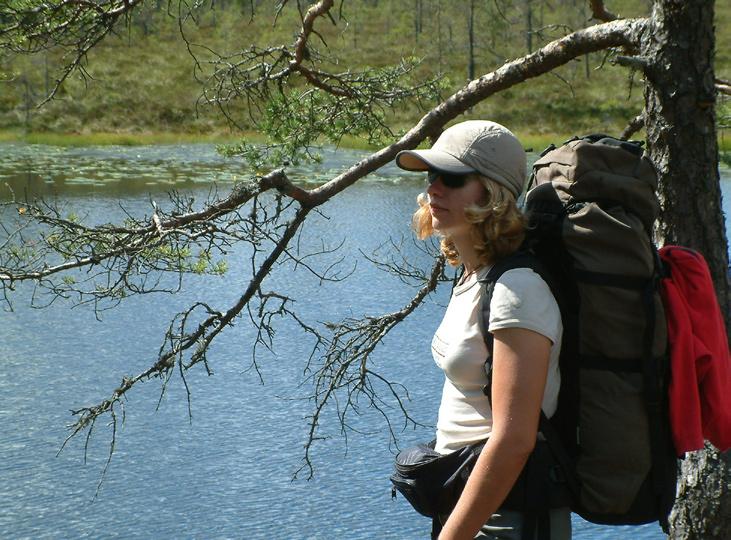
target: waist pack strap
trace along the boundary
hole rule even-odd
[[[550,512],[547,508],[546,510],[526,512],[524,515],[523,527],[522,529],[521,540],[551,540]]]
[[[434,517],[433,516],[432,521],[431,540],[438,540],[438,537],[442,529],[442,525],[440,520],[439,517]]]

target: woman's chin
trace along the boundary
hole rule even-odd
[[[450,219],[450,215],[438,215],[432,214],[431,219],[432,229],[444,235],[448,233],[456,227],[459,227],[459,224],[455,224],[453,219]]]
[[[442,233],[444,232],[445,224],[441,222],[438,218],[432,216],[431,222],[432,226],[432,229],[437,232]]]

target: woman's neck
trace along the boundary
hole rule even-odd
[[[452,238],[452,241],[459,255],[465,270],[465,274],[469,274],[473,273],[481,267],[482,265],[471,239],[468,235],[467,237]]]

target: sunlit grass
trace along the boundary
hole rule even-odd
[[[39,144],[66,147],[72,147],[116,145],[127,146],[185,144],[203,143],[222,144],[234,142],[244,135],[224,134],[220,133],[204,134],[166,132],[120,133],[70,133],[36,132],[25,133],[18,131],[9,130],[0,132],[0,142],[23,142],[29,144]],[[244,134],[250,140],[259,141],[263,140],[259,134],[253,133]]]
[[[720,135],[718,139],[719,151],[727,153],[731,153],[731,137],[727,136]]]

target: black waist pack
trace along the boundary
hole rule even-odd
[[[448,454],[440,454],[434,450],[436,440],[428,444],[420,444],[401,451],[395,458],[395,472],[390,478],[392,485],[392,497],[396,496],[396,491],[400,492],[420,514],[433,518],[450,513],[460,496],[472,469],[485,443],[482,441],[462,448]]]
[[[416,511],[425,516],[433,518],[450,514],[457,502],[485,442],[481,441],[461,448],[449,454],[439,454],[434,449],[436,440],[428,444],[422,444],[402,450],[395,458],[395,472],[391,477],[393,498],[399,492],[406,498]],[[523,470],[501,508],[520,511],[567,507],[570,502],[570,491],[560,468],[545,441],[538,441]]]

